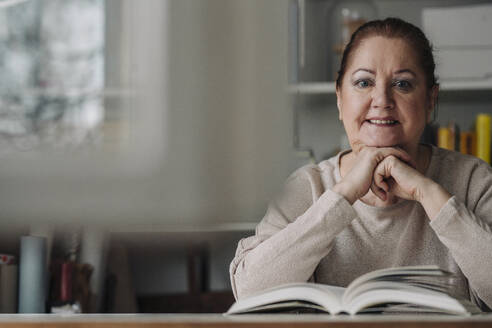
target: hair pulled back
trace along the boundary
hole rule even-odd
[[[401,19],[391,17],[383,20],[376,20],[370,21],[362,25],[353,33],[349,42],[344,50],[341,63],[336,82],[337,89],[341,88],[343,79],[347,69],[348,64],[353,54],[358,48],[362,41],[370,37],[380,36],[388,38],[397,38],[405,40],[415,51],[415,54],[425,75],[427,87],[431,88],[438,83],[435,74],[435,64],[431,44],[421,29],[416,26]]]

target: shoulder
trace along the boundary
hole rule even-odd
[[[474,156],[463,154],[459,152],[436,147],[433,147],[433,155],[432,161],[435,161],[437,165],[440,169],[435,172],[444,175],[450,175],[451,171],[454,172],[459,171],[461,175],[462,173],[469,174],[474,174],[478,172],[476,171],[486,174],[492,174],[492,169],[490,165],[484,161]],[[450,171],[446,171],[442,170],[444,168]]]
[[[286,206],[295,208],[299,211],[304,211],[316,201],[325,191],[333,186],[336,182],[336,173],[338,169],[337,160],[337,156],[317,163],[307,164],[295,170],[286,180],[282,189],[272,201],[282,207]]]
[[[270,235],[292,222],[307,211],[335,181],[335,173],[337,169],[337,156],[319,163],[307,164],[295,170],[286,180],[282,188],[270,202],[265,215],[256,230],[256,234]]]
[[[295,184],[299,184],[307,186],[309,185],[311,190],[316,194],[322,194],[326,189],[331,187],[336,184],[339,167],[338,166],[338,161],[339,155],[335,156],[315,164],[315,163],[304,165],[293,172],[286,181],[286,185]]]
[[[473,205],[479,199],[489,190],[492,185],[492,167],[484,161],[474,156],[462,154],[458,152],[435,147],[433,147],[433,170],[431,178],[438,182],[451,193],[456,195],[460,199],[469,205]]]

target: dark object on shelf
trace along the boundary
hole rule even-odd
[[[116,274],[112,273],[110,273],[106,276],[105,283],[105,291],[103,296],[102,311],[104,313],[110,313],[114,312],[115,306],[115,298],[116,292],[117,278]]]
[[[172,294],[141,296],[137,297],[139,312],[144,313],[224,313],[235,301],[232,291],[226,291],[210,292],[209,285],[209,246],[205,243],[193,243],[188,246],[187,257],[187,270],[188,292],[179,294]]]
[[[91,291],[90,288],[90,281],[93,271],[93,266],[87,263],[83,264],[76,263],[73,268],[72,279],[73,284],[72,289],[72,294],[73,300],[79,303],[81,307],[82,313],[88,313],[90,308]]]
[[[69,261],[68,261],[61,263],[61,268],[60,291],[60,300],[63,302],[71,302],[72,300],[72,279],[73,275],[74,263]]]
[[[137,298],[138,305],[141,313],[224,313],[235,301],[232,291],[225,291],[221,292],[213,292],[197,294],[169,294],[163,295],[141,296]]]
[[[50,306],[57,306],[57,307],[78,302],[80,306],[82,313],[89,313],[90,291],[90,280],[93,270],[92,266],[89,264],[83,264],[54,259],[50,266],[50,293],[49,302]]]

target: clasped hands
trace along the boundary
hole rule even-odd
[[[333,191],[337,192],[344,196],[351,204],[365,195],[371,190],[374,194],[382,200],[386,201],[389,194],[408,200],[412,200],[420,202],[431,219],[436,215],[444,204],[452,196],[439,185],[419,172],[415,162],[408,153],[401,149],[396,147],[372,147],[364,146],[355,155],[352,166],[339,183],[333,187]]]

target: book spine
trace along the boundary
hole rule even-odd
[[[477,157],[478,157],[490,164],[490,154],[491,136],[490,132],[491,124],[491,115],[487,114],[478,114],[476,121],[477,147]]]
[[[464,154],[472,155],[476,156],[476,133],[472,131],[467,131],[465,132],[461,132],[460,135],[460,152]]]
[[[469,133],[467,132],[461,132],[460,135],[460,152],[463,154],[469,154],[470,149],[471,145],[469,145]]]
[[[458,151],[460,151],[460,130],[459,125],[454,122],[450,124],[451,131],[452,133],[451,138],[452,136],[452,144],[453,150]]]
[[[46,257],[47,247],[46,238],[34,236],[22,236],[20,244],[19,296],[19,313],[46,313],[46,307],[45,302],[46,300],[46,287],[47,283],[46,266]]]
[[[4,264],[0,266],[0,313],[16,313],[17,301],[17,282],[18,266],[13,264]]]
[[[470,154],[474,156],[477,156],[477,135],[475,131],[472,131],[471,134],[471,152]]]

